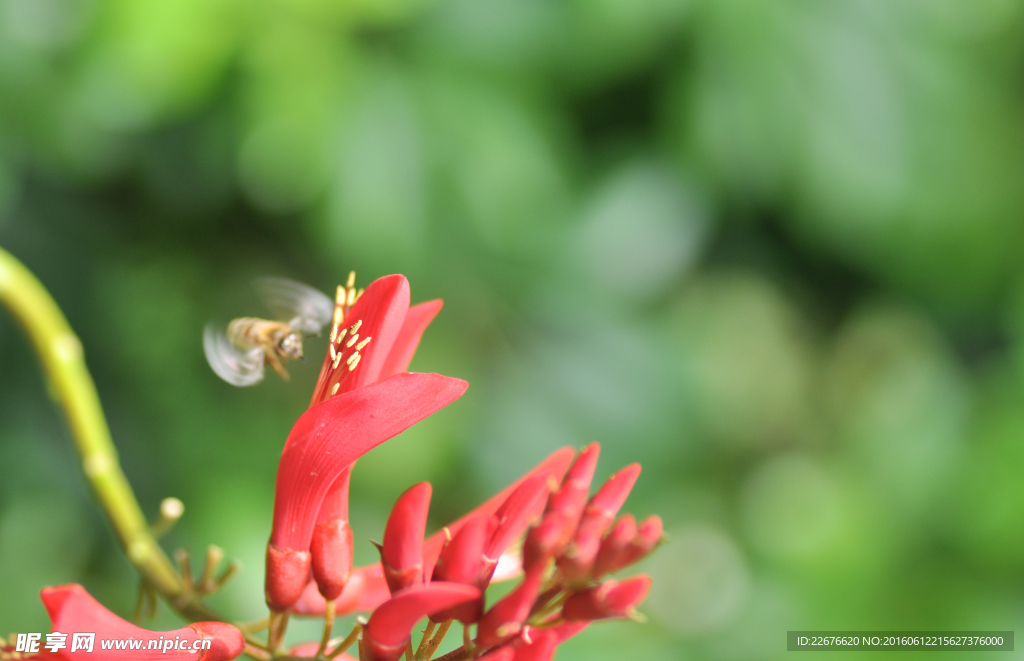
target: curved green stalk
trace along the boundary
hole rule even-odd
[[[0,300],[11,312],[29,336],[40,359],[52,393],[65,413],[75,445],[81,459],[83,472],[110,521],[128,558],[148,583],[172,601],[185,597],[183,582],[150,532],[147,521],[123,472],[92,380],[85,363],[81,344],[53,299],[34,275],[8,252],[0,248]],[[174,605],[181,610],[192,610],[187,602]]]

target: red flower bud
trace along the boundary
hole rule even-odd
[[[541,473],[550,472],[556,481],[564,474],[575,453],[571,447],[563,447],[552,454],[521,478],[507,487],[467,514],[446,527],[448,531],[447,535],[454,535],[468,520],[480,516],[487,518],[494,514],[498,509],[518,487],[522,483],[533,476]],[[424,545],[424,567],[426,576],[431,574],[435,563],[448,537],[444,530],[440,530],[427,539]]]
[[[348,524],[348,493],[352,464],[350,464],[334,482],[320,507],[317,524],[314,528],[310,546],[313,575],[322,594],[329,600],[336,600],[341,594],[352,570],[353,546],[352,531]]]
[[[471,584],[478,584],[483,561],[483,550],[488,529],[488,521],[483,517],[477,517],[465,523],[443,550],[434,569],[432,580]],[[482,614],[483,605],[482,598],[430,616],[433,621],[440,622],[450,619],[458,619],[465,624],[477,621]]]
[[[634,517],[630,514],[621,516],[609,533],[602,541],[591,572],[591,578],[597,578],[626,566],[625,559],[637,533],[637,527]]]
[[[424,617],[480,597],[480,590],[471,586],[442,582],[435,582],[430,584],[413,586],[398,594],[377,608],[371,616],[364,630],[361,645],[361,658],[365,655],[364,661],[394,661],[401,657],[411,639],[411,630],[417,621]]]
[[[637,534],[622,557],[623,567],[638,561],[650,553],[663,541],[663,524],[660,516],[652,515],[646,519],[640,524]]]
[[[639,475],[641,468],[639,464],[631,464],[611,476],[589,502],[572,541],[558,561],[558,566],[567,580],[574,581],[582,579],[589,575],[599,550],[602,537],[627,498]]]
[[[510,593],[491,607],[479,622],[478,629],[477,642],[484,647],[490,647],[501,643],[519,634],[538,596],[545,569],[539,565],[527,572],[521,584]]]
[[[651,580],[649,576],[642,574],[622,581],[609,580],[599,585],[572,595],[567,599],[563,607],[562,614],[566,620],[593,620],[612,617],[624,617],[632,614],[636,606],[643,601],[649,591]]]
[[[554,657],[559,641],[557,634],[551,630],[541,630],[531,629],[528,642],[515,650],[514,661],[551,661]]]
[[[422,548],[432,489],[430,483],[424,482],[413,486],[399,496],[387,521],[382,545],[380,549],[384,574],[392,594],[410,586],[423,582],[423,557]]]
[[[563,540],[568,536],[566,532],[569,525],[565,518],[555,512],[546,513],[539,523],[528,531],[523,550],[523,559],[524,567],[531,567],[555,556],[563,545]]]
[[[244,648],[244,636],[234,627],[222,622],[200,622],[171,632],[153,632],[138,627],[122,619],[105,608],[88,594],[81,585],[70,584],[42,589],[41,596],[53,625],[53,631],[71,634],[80,633],[95,633],[93,648],[71,651],[75,642],[71,635],[65,640],[66,648],[60,650],[59,657],[71,661],[107,661],[119,659],[138,661],[151,661],[173,659],[177,661],[227,661],[240,655]],[[142,641],[142,649],[103,650],[99,641],[108,639],[129,639]],[[155,641],[160,645],[158,649],[149,649],[150,641]],[[209,641],[207,649],[202,641]]]
[[[556,512],[572,523],[573,530],[584,508],[600,452],[600,445],[596,442],[592,442],[577,456],[573,464],[569,469],[559,489],[549,499],[545,512]]]
[[[311,570],[311,554],[305,551],[283,550],[276,547],[273,543],[268,543],[266,556],[265,598],[269,608],[278,611],[285,610],[301,597]]]
[[[551,473],[541,473],[522,481],[519,486],[498,509],[493,518],[494,530],[491,534],[484,552],[485,562],[483,573],[484,583],[488,582],[500,557],[512,542],[520,537],[530,523],[540,515],[550,491],[549,482],[553,479]]]

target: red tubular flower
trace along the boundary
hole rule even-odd
[[[517,635],[521,630],[538,596],[545,569],[542,565],[536,565],[528,570],[521,584],[510,593],[491,607],[479,622],[478,629],[477,642],[485,648],[499,644]]]
[[[601,542],[591,573],[591,578],[599,578],[608,573],[613,572],[629,564],[625,560],[637,535],[637,527],[634,517],[627,513],[619,519],[605,538]]]
[[[411,640],[411,628],[421,618],[480,597],[480,591],[473,586],[441,582],[436,582],[429,584],[412,586],[393,597],[375,610],[364,629],[360,654],[364,661],[395,661],[402,655]]]
[[[484,560],[484,546],[487,541],[488,520],[481,516],[470,520],[463,525],[442,551],[433,572],[432,580],[478,585]],[[464,624],[475,622],[482,616],[483,602],[481,598],[431,616],[432,621],[441,622],[450,619],[457,619]]]
[[[399,496],[387,521],[382,544],[380,548],[384,575],[392,594],[413,585],[423,582],[423,556],[422,549],[432,489],[428,482],[422,482],[412,487]]]
[[[43,588],[41,596],[53,625],[53,631],[69,634],[63,642],[66,646],[56,651],[56,656],[69,661],[103,661],[119,659],[136,661],[175,660],[207,661],[226,661],[238,657],[244,649],[244,637],[235,627],[221,622],[201,622],[171,632],[153,632],[138,627],[122,619],[102,606],[78,583]],[[141,640],[141,649],[103,649],[103,640]],[[91,648],[74,650],[76,633],[94,633],[95,637]]]
[[[432,576],[436,562],[449,537],[456,535],[467,522],[476,518],[489,519],[524,481],[538,474],[549,473],[556,482],[562,478],[576,453],[572,447],[563,447],[552,454],[522,477],[473,510],[428,538],[423,544],[423,558],[424,576]],[[337,613],[341,614],[359,611],[369,611],[385,601],[390,595],[380,563],[353,569],[349,582],[336,605]],[[302,594],[301,599],[290,609],[293,613],[306,616],[324,615],[325,610],[325,600],[317,590],[315,583],[311,583]]]
[[[347,466],[364,453],[455,400],[465,391],[467,384],[463,381],[434,374],[399,373],[386,379],[331,398],[312,407],[301,416],[293,428],[285,445],[278,471],[272,531],[267,556],[266,594],[268,606],[275,611],[285,611],[298,600],[306,585],[312,562],[308,548],[323,500]]]
[[[632,615],[637,605],[643,601],[649,591],[651,580],[648,575],[642,574],[622,581],[609,580],[597,586],[574,594],[567,599],[562,610],[563,617],[567,620],[593,620],[614,617],[626,617]]]
[[[611,476],[589,502],[572,541],[558,562],[558,567],[569,581],[580,580],[589,575],[599,550],[602,537],[627,498],[639,475],[641,468],[639,464],[631,464]]]
[[[386,276],[372,283],[364,292],[355,290],[353,273],[347,286],[338,288],[330,336],[330,345],[311,400],[313,406],[338,394],[347,392],[406,370],[415,352],[423,332],[442,307],[442,301],[436,300],[409,307],[409,282],[401,275]],[[314,577],[325,599],[335,599],[342,591],[351,568],[352,544],[348,520],[348,475],[346,471],[330,486],[318,513],[313,542],[310,549]],[[301,573],[304,557],[280,557],[295,565],[293,573]]]

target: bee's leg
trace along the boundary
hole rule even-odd
[[[265,360],[281,377],[286,382],[290,381],[290,375],[274,353],[275,352],[267,351],[265,355]]]

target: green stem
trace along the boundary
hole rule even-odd
[[[111,523],[127,557],[148,583],[185,616],[196,619],[223,619],[188,597],[182,580],[151,533],[149,525],[121,468],[94,384],[86,366],[81,343],[68,324],[60,309],[38,279],[12,255],[0,248],[0,302],[6,306],[30,338],[42,364],[51,392],[65,413],[85,476]]]

